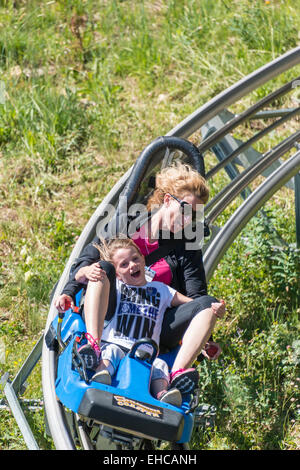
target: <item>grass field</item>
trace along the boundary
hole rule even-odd
[[[13,377],[43,330],[49,306],[49,296],[64,267],[76,239],[98,204],[135,160],[143,148],[156,137],[165,134],[189,114],[220,92],[251,72],[300,44],[300,0],[232,0],[153,0],[107,0],[9,1],[1,0],[0,5],[0,356],[0,375],[7,371]],[[225,320],[217,327],[215,338],[222,345],[223,353],[219,361],[200,365],[202,400],[217,407],[216,427],[193,434],[192,449],[299,449],[299,363],[300,351],[299,328],[299,252],[295,248],[294,196],[292,191],[284,187],[265,205],[275,227],[290,246],[283,250],[277,249],[274,233],[260,216],[252,220],[225,255],[210,283],[210,292],[226,300],[228,309]],[[0,410],[0,449],[25,449],[25,444],[13,419],[7,411]],[[238,112],[280,85],[300,74],[299,66],[296,71],[286,73],[241,100],[231,111]],[[299,118],[272,133],[255,148],[262,152],[272,147],[293,129],[299,129]],[[45,435],[42,411],[28,415],[42,449],[53,449],[52,440]],[[40,370],[38,366],[30,377],[26,397],[42,397]],[[224,184],[225,172],[210,180],[212,195]],[[241,201],[236,200],[218,220],[221,224]],[[244,126],[236,136],[243,139],[256,129]],[[294,105],[291,96],[281,106]],[[214,164],[213,157],[208,155],[207,166]]]

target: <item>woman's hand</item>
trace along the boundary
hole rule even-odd
[[[54,304],[57,310],[61,313],[65,312],[67,310],[71,307],[72,309],[75,307],[74,302],[71,296],[64,294],[61,295],[55,299]]]
[[[89,281],[93,282],[102,281],[106,276],[106,272],[100,267],[99,262],[97,262],[87,266],[79,269],[75,276],[76,281],[77,281],[83,284],[87,284]]]
[[[212,308],[214,314],[219,318],[223,318],[223,317],[225,313],[225,304],[224,300],[219,301],[221,302],[216,302],[211,304],[211,308]]]

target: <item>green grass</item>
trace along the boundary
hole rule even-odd
[[[6,357],[0,369],[14,375],[44,328],[51,290],[59,277],[77,237],[98,204],[134,161],[145,146],[159,135],[163,135],[201,105],[246,75],[299,44],[300,19],[299,14],[300,1],[201,0],[87,1],[4,1],[0,2],[0,82],[6,98],[0,106],[0,338],[5,345]],[[227,318],[217,326],[215,337],[223,346],[223,357],[216,363],[201,365],[202,399],[218,407],[216,428],[193,434],[192,446],[197,449],[299,449],[299,402],[297,372],[299,361],[299,303],[299,255],[294,249],[277,251],[270,229],[259,218],[252,221],[225,255],[210,283],[211,292],[225,299],[228,306]],[[293,192],[284,188],[265,205],[279,233],[291,244],[295,243]],[[0,410],[0,449],[24,449],[25,445],[12,417]],[[239,112],[280,85],[300,74],[299,66],[261,87],[232,106],[231,112]],[[258,151],[266,151],[299,127],[299,120],[295,119],[255,145]],[[52,448],[52,441],[45,436],[42,413],[36,413],[29,418],[42,448]],[[42,397],[40,371],[38,366],[30,378],[26,396]],[[236,130],[235,136],[244,140],[260,129],[261,124],[255,121]],[[228,178],[222,170],[210,182],[212,196]],[[217,221],[222,224],[242,201],[237,198]],[[279,104],[283,107],[295,104],[295,91]],[[214,156],[206,155],[207,168],[215,162]],[[199,141],[199,133],[195,133],[193,141]]]

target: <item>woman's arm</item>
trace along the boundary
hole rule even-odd
[[[93,241],[85,247],[79,257],[75,261],[72,266],[70,272],[69,280],[64,287],[61,295],[65,294],[75,299],[76,294],[87,284],[88,280],[84,272],[78,276],[78,272],[84,267],[88,268],[94,263],[99,260],[99,252],[93,245],[94,242],[99,243],[99,239],[97,236]]]
[[[75,280],[80,283],[83,284],[87,284],[89,280],[90,281],[94,282],[102,280],[105,272],[101,267],[100,268],[99,261],[88,266],[85,266],[79,269],[75,275]]]
[[[84,274],[84,270],[82,275],[77,276],[78,272],[83,268],[87,268],[91,265],[99,260],[99,252],[93,243],[99,244],[101,242],[97,236],[94,240],[85,247],[78,258],[76,259],[71,268],[70,275],[70,279],[76,279],[79,283],[79,278],[85,277]]]
[[[181,276],[179,272],[179,275],[181,278],[184,289],[184,293],[189,297],[194,299],[203,295],[207,295],[207,288],[206,277],[203,262],[202,252],[199,248],[199,250],[185,250],[180,258],[179,262],[178,267],[181,272]]]

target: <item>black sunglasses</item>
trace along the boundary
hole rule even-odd
[[[168,193],[171,197],[179,203],[183,210],[184,212],[184,207],[186,206],[190,206],[192,208],[192,205],[189,203],[178,198],[170,193]],[[196,211],[192,209],[192,219],[194,222],[196,219],[197,213]]]

